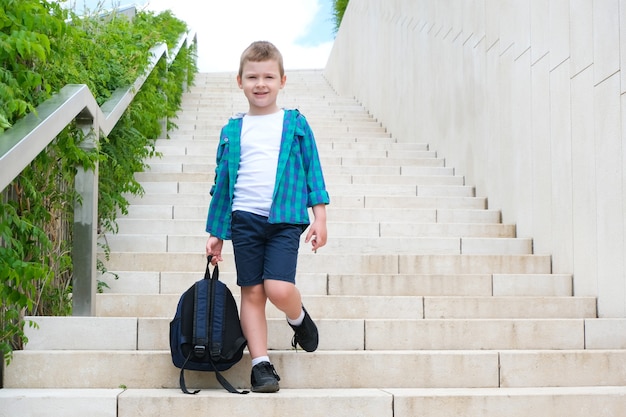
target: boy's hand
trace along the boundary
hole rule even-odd
[[[327,233],[326,222],[321,220],[316,219],[312,224],[306,236],[305,242],[307,243],[311,242],[312,247],[312,251],[316,252],[318,248],[322,247],[326,244],[327,240]]]
[[[316,252],[318,248],[320,248],[326,244],[327,240],[326,213],[326,206],[323,204],[319,204],[312,207],[313,214],[315,219],[310,228],[306,236],[305,242],[307,243],[310,241],[312,245],[312,251]]]
[[[207,241],[206,246],[206,254],[207,256],[211,255],[212,256],[211,260],[211,264],[214,265],[223,260],[222,255],[223,240],[216,237],[210,236]]]

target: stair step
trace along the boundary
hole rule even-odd
[[[279,392],[273,395],[268,400],[268,395],[251,393],[245,396],[233,395],[222,389],[214,389],[204,390],[194,396],[182,395],[178,389],[160,390],[129,390],[120,395],[118,417],[159,416],[185,415],[191,417],[204,417],[208,415],[274,416],[341,417],[339,416],[363,417],[367,416],[388,417],[393,416],[393,397],[383,390],[373,389],[322,389],[310,390],[282,388]]]
[[[401,387],[494,387],[498,386],[498,351],[455,351],[441,352],[419,351],[359,351],[319,352],[271,351],[272,361],[281,377],[281,388],[358,388]],[[111,351],[46,350],[42,351],[16,351],[12,361],[5,371],[5,388],[116,388],[122,385],[132,388],[178,388],[179,370],[173,366],[169,350],[151,351]],[[243,360],[223,374],[237,388],[248,388],[250,373],[250,356],[245,352]],[[206,388],[220,388],[212,374],[191,371],[185,373],[188,387]],[[302,372],[307,372],[307,378],[302,378]],[[364,362],[371,365],[361,366]]]
[[[369,184],[351,184],[337,185],[329,184],[328,189],[331,196],[338,195],[347,195],[384,196],[388,195],[395,198],[402,197],[475,197],[475,191],[473,187],[466,186],[444,185],[409,185]]]
[[[433,223],[500,224],[501,212],[494,210],[459,209],[413,208],[361,208],[357,210],[350,208],[328,207],[327,212],[328,222],[352,221],[359,222],[387,222],[391,224]],[[171,204],[137,205],[128,206],[128,215],[123,218],[118,219],[118,223],[122,224],[132,219],[173,219],[206,221],[208,206],[204,205],[175,206]],[[514,228],[514,225],[506,225],[507,228]]]
[[[0,416],[7,417],[61,416],[66,417],[119,417],[118,410],[118,397],[125,392],[122,388],[111,389],[15,389],[5,388],[0,390]]]
[[[317,147],[320,153],[329,152],[345,151],[380,152],[390,152],[390,156],[396,153],[403,154],[410,151],[412,156],[414,152],[430,152],[428,144],[412,143],[401,143],[388,141],[376,142],[359,142],[353,141],[349,142],[342,140],[324,140],[316,133]],[[208,140],[196,139],[157,139],[155,142],[155,151],[163,153],[167,155],[196,155],[200,154],[209,155],[214,155],[217,148],[217,143],[220,129],[225,120],[220,120],[212,126],[216,133],[214,137]]]
[[[374,126],[370,127],[356,128],[350,131],[337,129],[336,128],[325,131],[320,127],[315,134],[316,140],[323,142],[325,137],[328,140],[337,140],[365,142],[369,141],[373,142],[394,143],[395,141],[389,133],[384,132],[384,130]],[[168,132],[171,139],[181,138],[186,139],[192,138],[202,140],[214,140],[218,137],[219,129],[212,128],[208,124],[206,129],[200,128],[194,125],[183,125],[173,132]],[[224,124],[226,121],[226,117],[221,120]],[[201,133],[197,133],[198,129],[202,129]]]
[[[449,175],[433,175],[418,175],[414,176],[404,175],[395,176],[375,175],[344,175],[345,183],[356,184],[362,184],[366,185],[373,184],[395,184],[424,185],[455,186],[461,186],[465,185],[465,177]],[[328,179],[329,184],[332,184],[340,178],[339,176],[333,176]]]
[[[407,254],[496,254],[508,255],[532,253],[532,239],[504,238],[414,237],[379,237],[377,225],[371,225],[371,233],[367,234],[367,229],[361,229],[351,237],[335,237],[328,241],[324,250],[335,254],[344,253],[353,253],[357,247],[362,244],[364,238],[368,239],[367,246],[362,247],[360,254],[382,254],[386,253]],[[124,252],[170,252],[187,253],[204,248],[208,234],[197,235],[202,230],[199,226],[193,235],[139,234],[124,234],[108,235],[100,240],[109,244],[109,250]],[[305,242],[306,235],[304,233],[301,239],[301,250],[306,251],[308,246]],[[228,249],[222,253],[231,253]]]
[[[327,210],[327,216],[329,221],[352,221],[356,222],[371,221],[389,222],[387,224],[438,223],[493,224],[500,224],[501,214],[499,211],[484,209],[458,209],[428,208],[362,208],[356,209],[352,208],[330,207]],[[198,214],[202,213],[202,217],[206,217],[206,206],[202,210],[198,209]]]
[[[573,283],[572,276],[567,274],[493,274],[493,296],[568,296],[573,295]]]
[[[592,385],[603,386],[623,386],[626,379],[626,367],[622,366],[626,357],[626,350],[593,350],[567,351],[532,351],[504,351],[500,352],[501,368],[501,386],[511,387],[564,386],[588,386]]]
[[[454,171],[450,168],[443,166],[436,165],[424,166],[417,166],[409,170],[404,166],[374,165],[342,166],[344,165],[324,165],[324,171],[325,177],[331,178],[336,175],[384,175],[388,176],[399,175],[409,175],[413,176],[422,175],[453,175]]]
[[[450,197],[444,196],[440,197],[424,196],[396,196],[364,195],[359,194],[354,196],[331,196],[331,200],[336,207],[365,208],[427,208],[486,209],[486,199],[481,197]],[[210,200],[209,189],[203,195],[199,189],[197,194],[159,193],[128,197],[129,203],[141,205],[145,204],[152,205],[162,204],[185,205],[204,205],[208,208]]]
[[[182,395],[180,389],[8,389],[0,390],[0,408],[6,416],[34,416],[42,410],[48,410],[50,415],[69,417],[137,417],[183,415],[191,417],[203,417],[207,415],[304,415],[308,417],[371,417],[406,417],[419,415],[425,417],[447,417],[455,415],[491,417],[528,417],[551,417],[565,415],[569,417],[607,416],[622,416],[626,387],[612,387],[480,388],[428,388],[406,389],[391,388],[373,389],[282,389],[269,400],[267,395],[251,393],[245,396],[235,396],[222,389],[207,389],[194,396]]]
[[[322,319],[316,321],[321,335],[319,349],[324,351],[345,350],[510,350],[533,349],[564,350],[583,349],[588,345],[601,341],[598,334],[586,334],[586,326],[598,327],[607,325],[602,319],[351,319]],[[25,332],[29,340],[25,350],[169,350],[168,334],[171,317],[154,318],[149,317],[27,317],[39,326],[28,328]],[[291,350],[292,330],[287,326],[284,318],[268,319],[269,337],[268,346],[270,350]],[[604,349],[618,349],[623,345],[619,342],[611,346],[604,342]],[[624,338],[626,331],[620,331],[619,337]]]
[[[106,293],[156,294],[181,294],[195,282],[203,277],[203,272],[170,272],[148,271],[109,271],[97,278],[109,286],[102,291]],[[309,295],[327,295],[328,275],[324,273],[312,273],[296,272],[296,280],[300,292]],[[236,273],[232,271],[220,271],[220,280],[230,287],[232,292],[239,292],[236,283]]]
[[[626,387],[568,387],[510,388],[444,389],[391,389],[386,392],[393,396],[393,416],[398,417],[418,416],[422,417],[448,417],[452,416],[511,417],[549,417],[562,416],[575,417],[598,416],[621,416],[626,406]]]
[[[446,275],[440,274],[397,274],[393,275],[371,274],[347,275],[329,275],[328,282],[328,295],[387,295],[484,296],[572,296],[572,275],[560,274],[453,274]]]
[[[361,166],[387,166],[398,167],[406,165],[426,167],[445,167],[445,160],[440,158],[395,158],[373,157],[341,157],[339,158],[328,157],[320,159],[325,170],[327,166],[339,165],[344,167]]]
[[[343,185],[330,185],[328,188],[331,196],[337,195],[382,196],[389,195],[395,198],[404,196],[409,197],[475,197],[475,188],[462,185],[394,185],[382,184],[378,185],[372,184],[345,184]]]
[[[157,161],[159,162],[151,161],[146,171],[148,173],[195,173],[204,174],[214,172],[214,163],[176,163],[174,162],[170,163]]]
[[[626,359],[626,352],[622,350],[557,350],[499,351],[485,350],[411,351],[319,351],[312,353],[289,351],[271,351],[272,360],[281,376],[281,386],[286,389],[371,388],[391,387],[400,388],[470,388],[587,386],[620,386],[626,377],[626,368],[620,366]],[[44,351],[17,351],[5,372],[5,388],[116,388],[122,385],[131,388],[178,388],[179,370],[172,365],[170,351],[107,351],[48,350]],[[235,387],[245,388],[249,385],[250,367],[249,356],[244,353],[244,359],[224,374]],[[219,388],[213,374],[186,371],[188,387]]]
[[[626,318],[609,318],[605,319],[593,320],[586,324],[585,328],[586,340],[586,349],[626,349]]]
[[[424,318],[485,318],[489,317],[508,318],[520,317],[529,318],[589,318],[596,317],[596,299],[592,297],[492,297],[424,297]]]
[[[296,281],[301,293],[307,295],[349,295],[378,296],[382,295],[427,296],[557,296],[564,297],[573,295],[572,276],[565,274],[426,274],[369,274],[347,275],[297,272]],[[98,278],[109,286],[103,290],[107,293],[158,294],[181,294],[196,281],[202,278],[203,273],[195,272],[123,271],[110,271]],[[236,285],[236,274],[232,271],[221,271],[220,280],[228,285],[233,292],[238,292]]]
[[[551,272],[551,257],[544,255],[384,255],[377,256],[358,253],[344,254],[311,253],[304,251],[300,253],[298,263],[302,271],[313,273],[348,274],[362,273],[369,274],[481,274],[485,273],[506,274],[545,274]],[[112,252],[107,260],[103,260],[103,266],[108,270],[137,270],[141,271],[192,272],[205,271],[206,259],[203,253],[146,253]],[[231,254],[225,253],[223,265],[224,272],[234,267],[234,260]]]
[[[474,188],[463,185],[421,185],[409,184],[405,185],[397,184],[330,184],[327,189],[331,195],[360,195],[421,196],[434,197],[438,196],[455,197],[474,197]],[[210,190],[212,183],[208,182],[193,182],[162,181],[158,182],[146,182],[142,183],[145,193],[170,194],[196,194],[200,190]]]
[[[487,199],[480,197],[451,197],[443,196],[439,197],[419,196],[391,196],[369,195],[350,195],[346,196],[340,195],[331,195],[331,201],[336,207],[357,209],[364,208],[383,208],[387,209],[402,208],[426,208],[455,209],[487,209]]]
[[[356,141],[352,142],[340,141],[326,141],[317,143],[319,151],[330,150],[335,152],[342,151],[364,150],[371,152],[382,152],[387,151],[394,152],[409,151],[413,152],[420,151],[429,151],[429,145],[421,143],[377,142],[360,142]]]
[[[352,184],[357,185],[379,185],[424,186],[428,185],[443,186],[465,186],[465,181],[464,177],[451,175],[440,169],[429,169],[424,169],[424,174],[414,175],[365,175],[340,174],[328,175],[325,177],[327,184],[331,186]],[[152,172],[148,171],[135,174],[135,178],[142,183],[142,185],[146,191],[157,184],[163,182],[168,183],[170,182],[179,183],[179,187],[188,183],[181,190],[189,189],[189,187],[193,187],[191,192],[196,193],[199,186],[204,188],[212,186],[214,177],[213,173],[206,172],[202,173],[198,172],[175,172],[170,173],[162,172]]]
[[[430,219],[435,220],[436,211],[426,209],[417,212],[425,217],[423,222],[400,221],[394,217],[388,221],[360,221],[356,219],[352,221],[334,220],[334,213],[329,214],[333,218],[327,222],[328,233],[330,237],[329,244],[335,239],[341,239],[349,237],[368,237],[439,238],[449,237],[464,238],[487,238],[485,244],[494,238],[503,239],[497,241],[503,246],[511,242],[533,242],[529,238],[515,238],[515,225],[472,223],[442,223],[426,222]],[[127,218],[118,220],[118,236],[128,237],[132,235],[143,237],[147,235],[192,236],[205,237],[209,236],[204,232],[206,219],[172,219],[172,210],[165,205],[162,210],[155,210],[154,218]],[[115,235],[107,235],[108,240]],[[160,221],[154,222],[157,217]]]
[[[448,318],[588,318],[596,317],[596,308],[595,297],[476,297],[432,296],[426,297],[414,296],[334,296],[303,295],[303,302],[315,317],[356,319],[361,318],[389,318],[404,319],[427,318],[431,319]],[[97,294],[96,315],[103,317],[173,317],[179,297],[177,294]],[[267,313],[268,317],[281,318],[285,316],[268,303]]]
[[[182,172],[180,169],[179,172],[155,172],[153,169],[145,172],[136,173],[135,178],[139,183],[166,181],[191,182],[210,182],[214,177],[213,173],[205,172]]]
[[[325,178],[331,182],[334,175],[384,175],[388,176],[399,175],[413,176],[428,175],[454,175],[454,170],[445,166],[438,160],[432,160],[422,160],[423,164],[412,166],[406,165],[402,166],[398,165],[381,164],[375,165],[355,165],[351,166],[336,164],[328,164],[323,161]],[[182,173],[214,173],[215,167],[215,161],[205,156],[202,162],[181,161],[181,162],[157,160],[150,161],[147,173],[171,173],[175,174]]]
[[[408,185],[421,185],[460,186],[465,185],[465,179],[461,176],[454,176],[444,168],[425,168],[422,173],[414,175],[353,175],[348,173],[328,175],[325,178],[329,185],[340,184],[385,184]],[[135,174],[135,178],[144,186],[149,183],[158,182],[201,183],[212,184],[215,175],[212,172],[154,172],[148,171]],[[180,164],[175,164],[178,170]]]
[[[551,257],[542,255],[414,255],[398,255],[398,272],[404,274],[456,274],[460,273],[475,274],[483,273],[506,274],[516,273],[535,274],[551,273]]]

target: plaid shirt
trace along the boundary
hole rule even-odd
[[[276,182],[268,222],[273,223],[310,224],[308,208],[320,204],[329,204],[330,200],[326,188],[320,161],[313,133],[305,117],[297,110],[285,110],[282,135],[276,177]],[[240,140],[243,115],[238,115],[230,119],[222,129],[216,157],[215,182],[210,191],[212,198],[210,203],[205,230],[213,236],[226,240],[231,238],[231,215],[235,184],[240,161]]]

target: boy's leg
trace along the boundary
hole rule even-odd
[[[265,311],[267,297],[264,290],[263,284],[241,287],[241,315],[240,319],[244,335],[246,338],[249,351],[252,359],[259,357],[268,355],[267,348],[267,325]]]
[[[251,382],[253,392],[264,392],[268,393],[278,391],[280,379],[269,359],[267,348],[267,326],[265,310],[267,298],[263,284],[263,262],[265,247],[264,229],[266,222],[263,218],[249,213],[234,212],[232,222],[232,237],[237,273],[237,283],[241,288],[241,303],[240,320],[252,361]]]
[[[317,349],[319,341],[319,336],[317,327],[303,306],[300,292],[293,283],[277,280],[268,279],[264,280],[265,290],[268,298],[275,306],[286,314],[288,323],[294,331],[294,336],[292,342],[294,349],[298,345],[307,352],[312,352]]]
[[[288,318],[292,320],[296,320],[300,317],[302,310],[302,301],[300,292],[294,284],[289,282],[271,279],[267,279],[264,281],[265,293],[274,306],[285,313]]]
[[[294,337],[291,344],[294,348],[298,345],[306,351],[312,352],[317,349],[319,341],[319,336],[317,327],[302,304],[301,295],[295,285],[288,282],[276,280],[265,279],[265,291],[268,297],[273,304],[286,314],[288,323],[294,331]]]
[[[268,239],[265,252],[264,281],[265,292],[268,298],[275,306],[286,314],[289,324],[295,332],[292,341],[292,346],[300,345],[306,351],[311,352],[317,349],[319,339],[317,327],[302,305],[301,295],[295,284],[296,269],[300,239],[304,227],[299,225],[278,224],[280,225],[269,225]]]
[[[267,356],[267,327],[265,309],[267,299],[263,284],[263,261],[265,249],[264,234],[266,221],[263,217],[249,213],[237,211],[232,214],[232,238],[237,274],[237,283],[241,290],[241,307],[240,318],[242,329],[248,345],[248,349],[253,360],[262,356]]]
[[[262,284],[251,286],[245,286],[241,288],[241,322],[243,333],[247,340],[248,349],[253,362],[253,366],[251,374],[251,388],[253,392],[272,393],[280,390],[279,383],[280,379],[269,359],[267,349],[267,325],[265,311],[265,307],[267,298]]]
[[[286,314],[288,323],[294,331],[294,336],[292,340],[292,345],[294,348],[298,345],[307,352],[312,352],[317,349],[319,341],[319,336],[317,327],[302,304],[301,294],[294,284],[285,281],[266,279],[264,282],[266,296],[275,306]]]

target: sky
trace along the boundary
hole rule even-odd
[[[175,16],[184,21],[197,33],[198,45],[198,66],[200,72],[210,72],[237,71],[241,53],[252,41],[265,40],[274,43],[282,53],[286,69],[320,69],[325,67],[334,39],[332,16],[332,0],[203,0],[148,0],[135,3],[147,3],[148,10],[159,12],[165,10],[171,10]]]
[[[198,68],[200,72],[237,72],[241,52],[254,41],[259,40],[269,41],[276,45],[283,55],[285,69],[324,69],[329,56],[334,38],[332,15],[332,0],[135,0],[58,0],[66,7],[71,7],[79,14],[85,9],[91,11],[101,9],[123,8],[130,5],[135,5],[156,12],[169,10],[196,32],[198,43]]]

